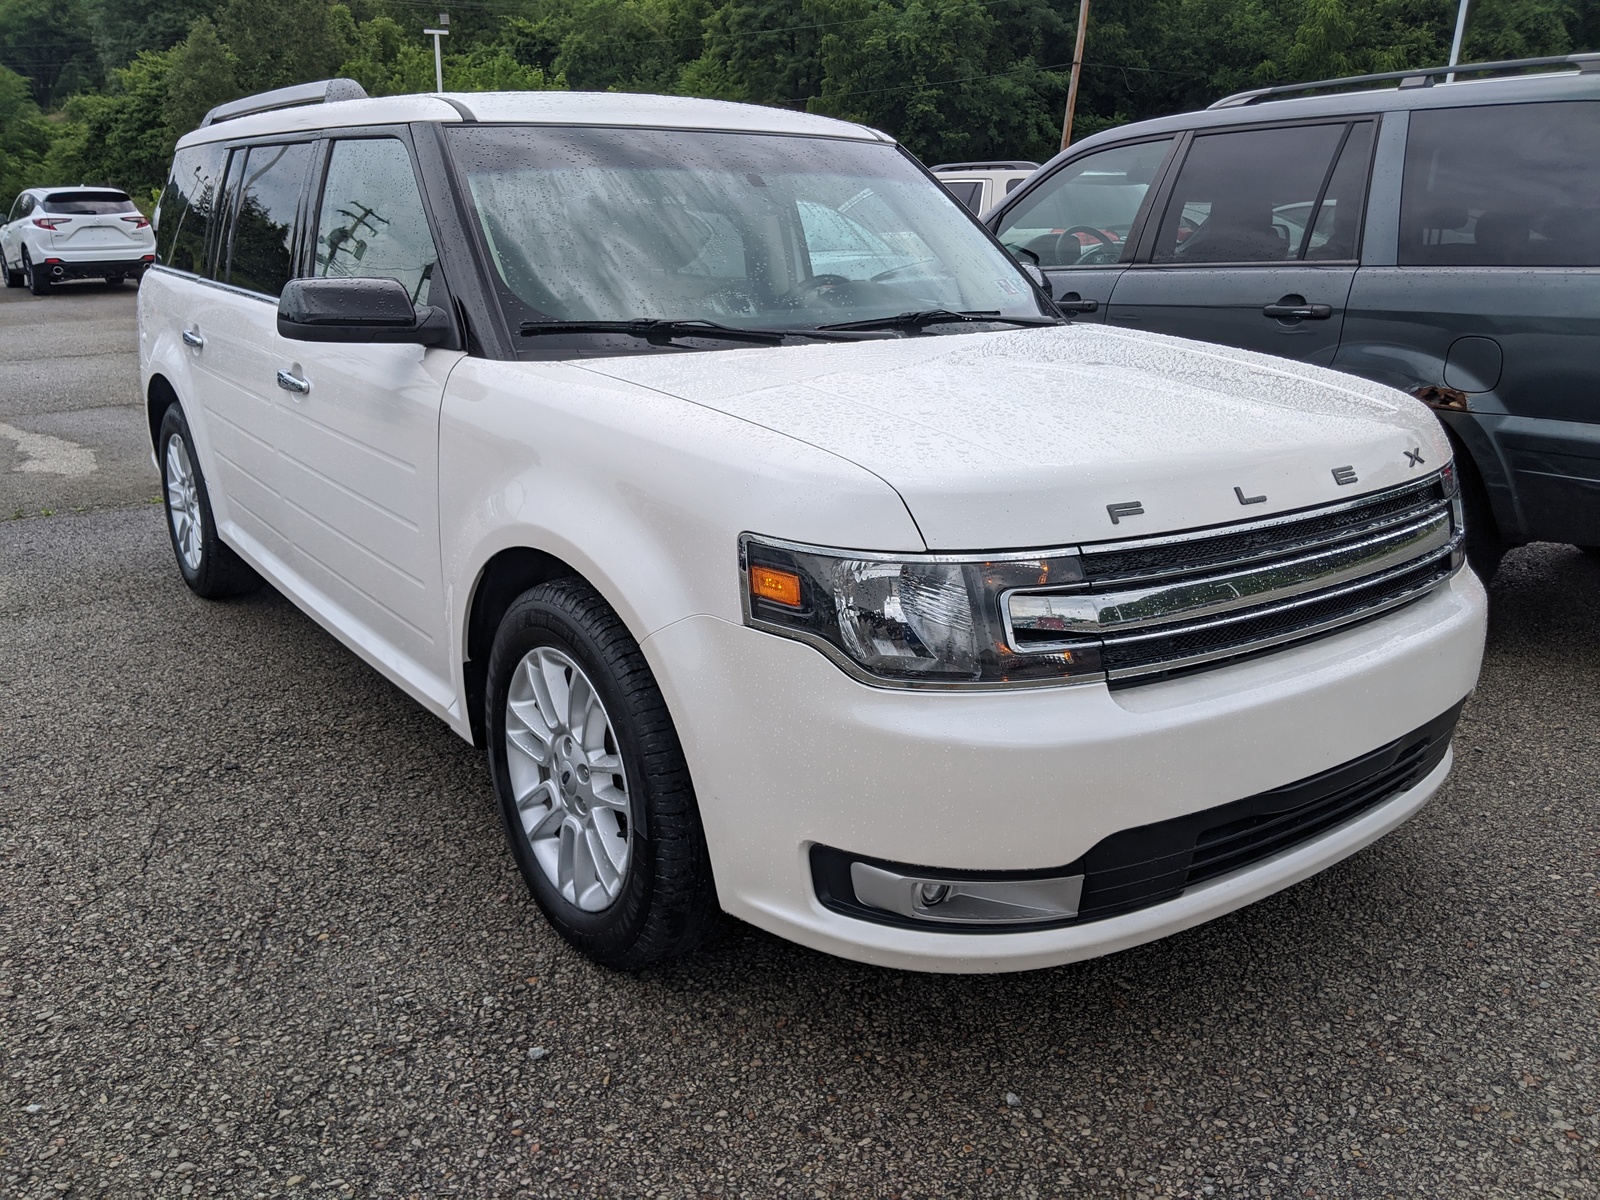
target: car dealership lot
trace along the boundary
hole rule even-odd
[[[984,978],[897,974],[824,957],[738,925],[707,951],[669,969],[632,978],[594,968],[547,930],[505,851],[482,758],[272,592],[221,605],[195,600],[172,566],[132,383],[132,297],[81,284],[42,301],[11,292],[0,307],[0,424],[65,445],[0,438],[0,501],[28,518],[0,524],[0,1107],[0,1195],[274,1195],[317,1187],[338,1194],[872,1195],[1600,1195],[1600,687],[1600,562],[1552,545],[1514,552],[1494,587],[1490,654],[1457,738],[1457,772],[1422,815],[1356,858],[1266,902],[1164,942],[1060,970]],[[29,460],[78,468],[93,451],[90,471],[17,470]]]

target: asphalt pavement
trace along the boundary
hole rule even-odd
[[[220,605],[192,597],[173,566],[135,400],[132,295],[89,288],[39,301],[6,292],[0,317],[0,508],[25,516],[0,523],[0,1196],[497,1196],[1230,1197],[1600,1197],[1600,561],[1554,545],[1514,551],[1492,589],[1492,632],[1482,682],[1459,727],[1455,773],[1422,814],[1359,856],[1266,901],[1177,937],[1088,963],[1014,976],[944,977],[892,972],[828,958],[739,924],[697,957],[635,977],[593,967],[547,930],[504,849],[483,759],[272,591]],[[6,428],[55,440],[19,443]]]

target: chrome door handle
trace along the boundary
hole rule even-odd
[[[182,333],[182,340],[185,345],[198,349],[203,349],[206,340],[197,332],[185,329]]]
[[[276,376],[278,386],[285,390],[302,395],[310,392],[311,386],[309,381],[298,377],[286,370],[279,369]]]

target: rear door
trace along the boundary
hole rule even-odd
[[[217,282],[191,316],[189,329],[201,342],[188,341],[198,366],[213,382],[202,393],[208,431],[227,498],[227,516],[252,543],[245,548],[285,563],[289,556],[286,509],[277,452],[283,431],[275,377],[276,299],[292,273],[295,229],[314,142],[258,144],[232,151],[225,190],[228,218],[212,254]]]
[[[1022,262],[1035,258],[1051,280],[1054,296],[1069,312],[1074,304],[1085,305],[1083,321],[1103,321],[1113,288],[1123,272],[1144,217],[1153,185],[1172,151],[1176,138],[1169,136],[1098,149],[1066,162],[1041,179],[1035,180],[1011,203],[987,221],[996,235]]]
[[[1324,365],[1332,362],[1339,343],[1346,303],[1355,271],[1376,123],[1372,118],[1195,132],[1160,203],[1162,216],[1150,224],[1132,266],[1116,281],[1109,323],[1230,345]]]
[[[1545,540],[1600,546],[1600,101],[1591,99],[1415,110],[1405,132],[1397,231],[1389,232],[1390,255],[1360,267],[1351,296],[1345,339],[1334,365],[1410,391],[1424,390],[1473,453],[1503,529],[1514,540]]]
[[[445,382],[461,351],[410,344],[314,343],[274,337],[268,370],[287,373],[299,390],[277,389],[283,424],[280,447],[285,505],[298,573],[339,612],[329,614],[377,660],[443,708],[453,703],[437,521],[438,424]],[[453,309],[438,273],[438,254],[407,141],[399,136],[353,136],[329,142],[323,183],[306,214],[313,235],[311,272],[318,277],[382,277],[400,280],[416,304]]]

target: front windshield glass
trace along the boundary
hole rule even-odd
[[[709,321],[753,329],[809,328],[933,308],[1037,318],[1043,313],[1025,275],[975,225],[954,199],[891,145],[847,140],[738,133],[583,127],[478,126],[450,129],[451,147],[487,247],[491,267],[513,328],[524,322],[652,319]]]

